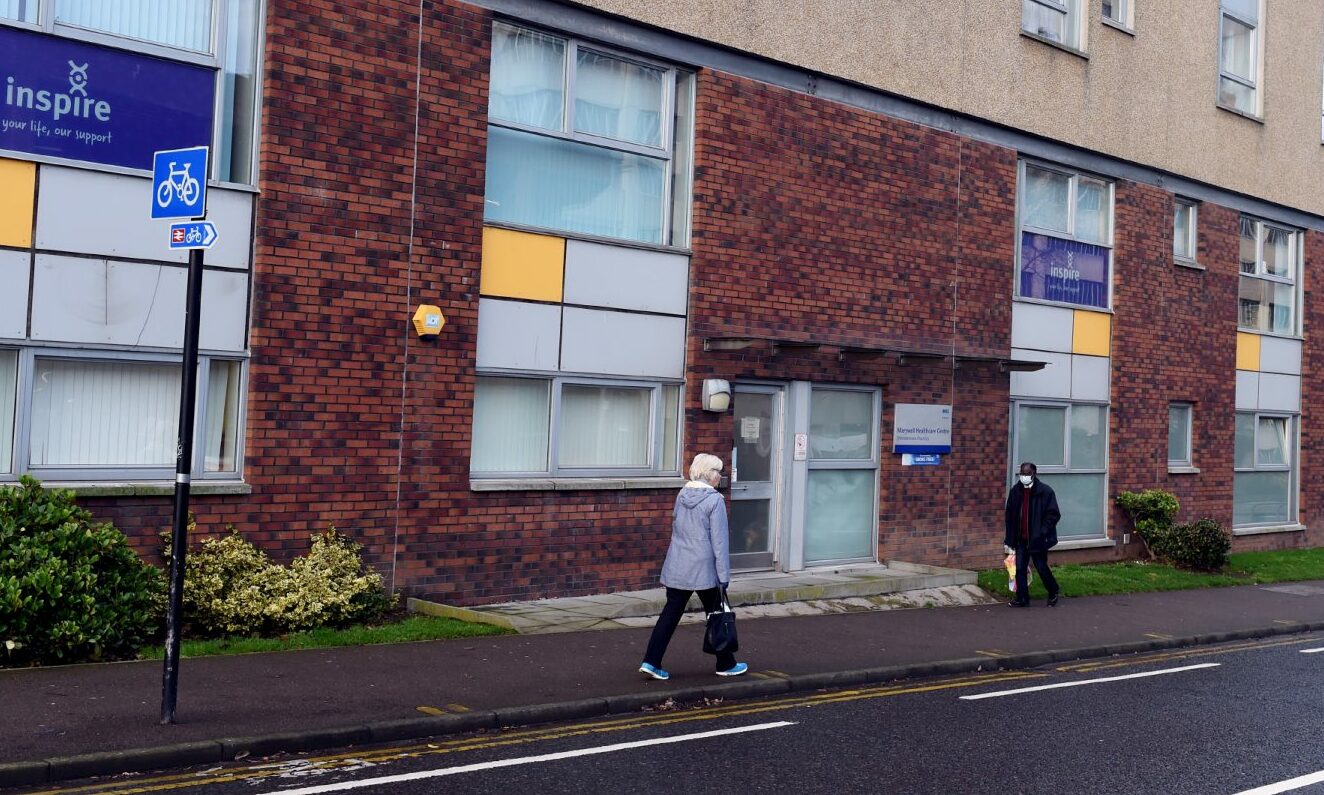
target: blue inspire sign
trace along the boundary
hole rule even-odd
[[[215,70],[13,28],[0,25],[0,145],[0,150],[148,170],[156,150],[210,145],[215,85]]]

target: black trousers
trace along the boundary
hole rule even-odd
[[[1048,551],[1028,552],[1024,542],[1019,542],[1016,548],[1016,598],[1020,601],[1028,601],[1028,565],[1032,561],[1049,596],[1056,595],[1059,591],[1059,586],[1048,564]]]
[[[643,661],[656,667],[661,667],[662,659],[693,591],[666,587],[667,602],[653,629]],[[697,591],[706,613],[718,611],[721,601],[720,588],[716,587]],[[735,665],[735,658],[731,652],[716,654],[716,671],[727,671]]]

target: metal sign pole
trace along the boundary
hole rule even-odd
[[[203,249],[194,249],[190,251],[187,285],[187,295],[176,472],[165,652],[161,724],[171,724],[175,722],[182,615],[189,498],[193,452],[198,360],[199,321],[204,257]]]

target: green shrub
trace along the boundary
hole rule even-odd
[[[380,575],[363,565],[358,545],[333,529],[312,536],[310,552],[283,567],[235,532],[219,538],[205,539],[197,550],[188,554],[184,602],[190,634],[208,636],[227,634],[274,634],[378,619],[394,605],[394,599],[383,593]]]
[[[0,665],[71,663],[129,657],[159,633],[164,602],[164,578],[161,572],[142,561],[128,545],[125,536],[111,524],[94,524],[90,514],[75,504],[72,491],[45,489],[34,479],[25,475],[15,487],[0,488]]]
[[[1180,567],[1204,571],[1219,571],[1228,563],[1228,554],[1231,548],[1231,539],[1221,524],[1211,518],[1202,518],[1193,523],[1172,525],[1164,534],[1154,550],[1160,557]]]
[[[1158,548],[1164,544],[1180,506],[1177,497],[1172,493],[1159,489],[1150,489],[1140,492],[1121,492],[1115,499],[1115,503],[1130,516],[1136,533],[1150,554],[1151,558],[1158,556]]]

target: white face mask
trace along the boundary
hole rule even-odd
[[[1024,486],[1027,487],[1031,486],[1034,479],[1032,475],[1020,475],[1019,478],[1020,483]]]

